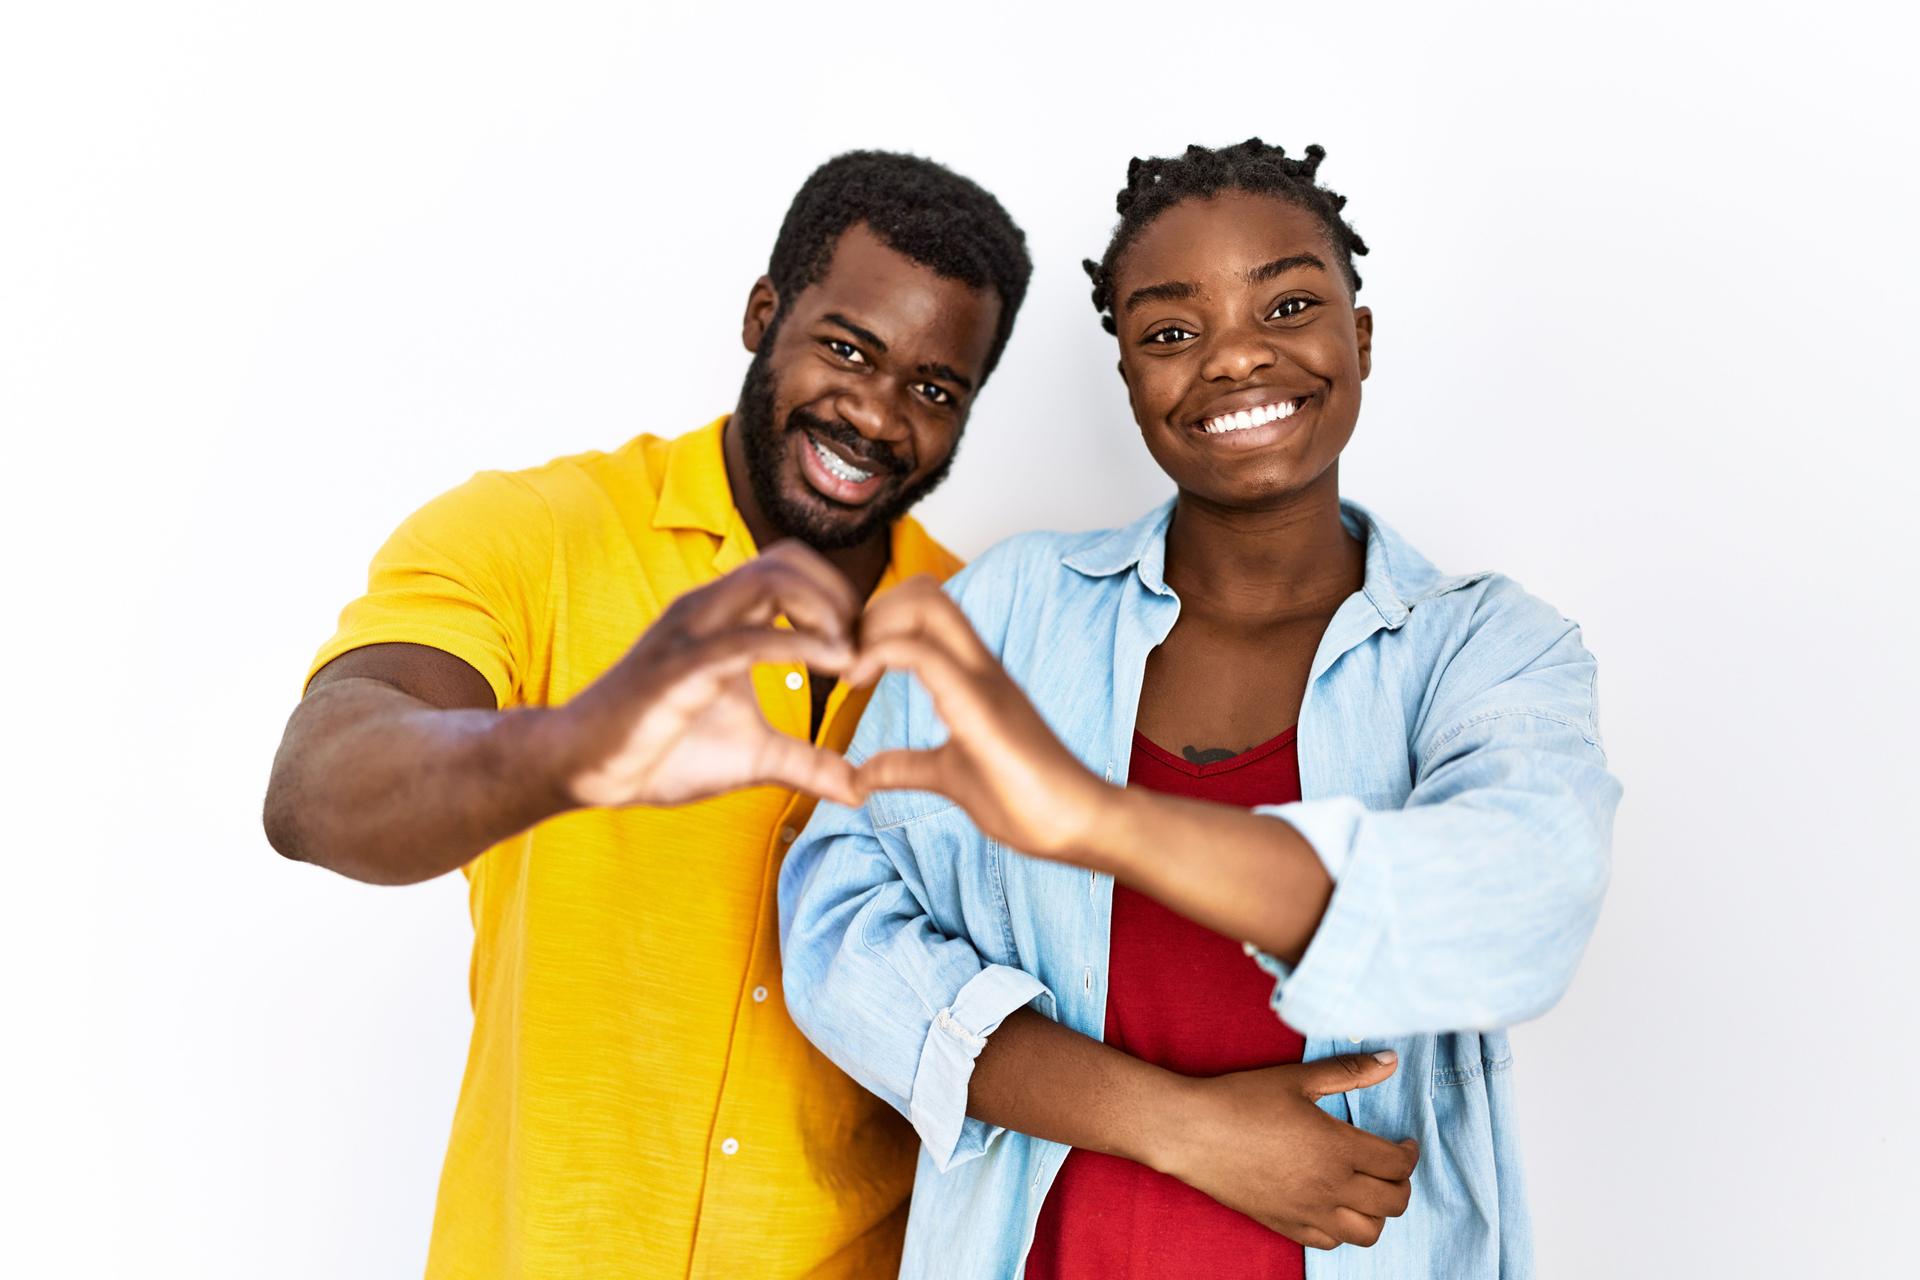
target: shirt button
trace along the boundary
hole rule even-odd
[[[1249,957],[1253,957],[1258,953],[1258,948],[1251,941],[1243,942],[1243,953]]]
[[[768,989],[764,986],[756,986],[751,993],[752,999],[757,1003],[764,1002],[768,997]]]
[[[1093,989],[1093,974],[1090,966],[1083,969],[1083,992],[1090,994]]]
[[[784,843],[792,843],[797,837],[797,831],[792,825],[782,826],[779,834],[780,840]]]
[[[1350,1036],[1348,1041],[1352,1044],[1358,1044],[1363,1043],[1364,1037],[1360,1036]]]
[[[736,1154],[739,1149],[739,1144],[736,1139],[729,1137],[722,1141],[721,1148],[723,1153],[729,1156]]]
[[[797,671],[790,671],[785,677],[785,683],[788,690],[798,691],[803,687],[804,677]]]

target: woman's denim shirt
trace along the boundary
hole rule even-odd
[[[1302,801],[1258,809],[1303,833],[1337,885],[1326,913],[1297,968],[1248,950],[1276,979],[1273,1009],[1308,1038],[1307,1059],[1393,1047],[1400,1069],[1385,1084],[1322,1100],[1324,1109],[1380,1136],[1421,1140],[1410,1208],[1370,1247],[1307,1253],[1311,1277],[1528,1276],[1534,1273],[1514,1124],[1507,1026],[1545,1012],[1565,991],[1592,931],[1608,879],[1611,824],[1621,789],[1607,770],[1595,718],[1595,664],[1573,623],[1498,574],[1444,575],[1360,506],[1343,504],[1343,520],[1366,545],[1365,585],[1336,611],[1313,660],[1298,727]],[[1022,1271],[1035,1219],[1068,1149],[966,1117],[971,1064],[1004,1017],[1025,1004],[1096,1039],[1104,1035],[1112,878],[1032,858],[989,841],[951,801],[929,793],[893,792],[852,810],[823,801],[787,858],[779,882],[786,1001],[797,1024],[839,1066],[910,1118],[922,1139],[902,1276],[1004,1278]],[[1124,529],[1095,534],[1025,534],[994,547],[947,587],[1064,743],[1095,773],[1124,784],[1146,657],[1173,628],[1181,604],[1162,576],[1171,502]],[[946,736],[922,687],[893,673],[881,680],[847,754],[856,762],[887,748],[937,746]]]

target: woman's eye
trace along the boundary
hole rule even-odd
[[[922,383],[918,388],[922,395],[932,403],[943,406],[951,405],[954,401],[954,397],[946,389],[934,384]]]
[[[860,351],[851,344],[842,340],[829,338],[824,340],[829,350],[842,359],[852,363],[864,363],[864,357]]]
[[[1283,299],[1275,308],[1270,318],[1287,319],[1303,313],[1313,304],[1310,299],[1302,297]]]
[[[1155,331],[1147,336],[1147,341],[1154,344],[1169,345],[1188,340],[1197,335],[1178,326],[1170,325]]]

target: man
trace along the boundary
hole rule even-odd
[[[945,476],[975,397],[1003,351],[1031,273],[1022,233],[988,192],[928,160],[866,151],[829,160],[800,188],[747,303],[742,340],[754,355],[733,415],[673,440],[643,435],[611,454],[586,453],[522,473],[483,473],[411,516],[375,558],[368,588],[318,655],[273,767],[264,823],[279,852],[372,883],[411,883],[462,867],[471,883],[474,1032],[438,1197],[429,1276],[870,1276],[896,1270],[914,1159],[911,1130],[804,1041],[783,1009],[774,886],[781,859],[821,793],[852,802],[851,773],[841,757],[865,698],[836,683],[862,602],[906,576],[946,577],[959,566],[905,513]]]

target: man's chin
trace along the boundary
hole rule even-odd
[[[796,477],[783,487],[773,510],[768,512],[771,522],[782,535],[796,538],[819,550],[840,550],[863,543],[890,524],[893,517],[890,505],[891,493],[884,489],[859,507],[851,507],[822,496]]]

